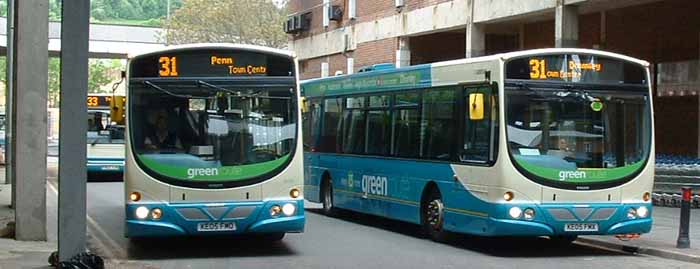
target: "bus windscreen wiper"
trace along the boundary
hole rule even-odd
[[[239,91],[235,91],[211,84],[201,80],[199,80],[196,82],[200,85],[221,91],[226,92],[238,97],[245,98],[253,98],[274,99],[280,99],[287,100],[292,99],[289,97],[267,96],[265,96],[260,95],[263,91],[259,91],[252,94],[244,94]]]
[[[204,96],[198,96],[188,95],[178,94],[174,93],[154,84],[151,82],[147,80],[146,80],[142,83],[151,87],[168,95],[179,98],[190,99],[213,99],[216,97]]]

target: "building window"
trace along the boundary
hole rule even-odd
[[[324,0],[323,3],[322,11],[323,13],[323,27],[328,27],[330,23],[330,9],[331,11],[330,4],[330,0]]]
[[[348,18],[351,19],[355,19],[356,17],[356,0],[348,0]]]

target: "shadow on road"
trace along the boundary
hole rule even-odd
[[[466,250],[478,252],[487,255],[499,257],[567,257],[590,256],[619,256],[634,255],[625,253],[607,250],[578,244],[564,245],[556,244],[545,237],[488,237],[460,234],[453,234],[451,239],[445,243],[446,245]],[[404,235],[423,238],[427,239],[419,225],[351,211],[344,210],[340,210],[334,217],[342,220],[365,226],[369,226]],[[309,213],[323,215],[320,209],[305,209]]]
[[[284,256],[295,255],[296,253],[286,245],[284,241],[274,242],[265,242],[250,236],[242,236],[220,237],[193,237],[171,238],[157,238],[130,240],[127,250],[129,259],[146,260],[183,259],[216,258],[249,257]]]

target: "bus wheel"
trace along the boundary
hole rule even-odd
[[[422,207],[422,224],[427,235],[433,240],[437,242],[443,242],[448,241],[450,233],[443,229],[444,219],[444,205],[442,201],[441,196],[438,190],[432,189],[424,201]]]
[[[322,190],[322,194],[323,214],[330,216],[334,215],[336,209],[333,202],[333,191],[332,182],[330,178],[325,178]]]
[[[564,236],[550,236],[550,241],[554,244],[560,246],[566,246],[570,245],[576,240],[578,236],[574,235],[568,235]]]

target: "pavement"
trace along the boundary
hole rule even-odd
[[[691,209],[691,215],[689,233],[690,244],[691,248],[681,249],[676,248],[676,242],[678,238],[680,217],[680,208],[662,207],[657,206],[653,208],[653,226],[651,232],[647,234],[643,234],[640,238],[627,241],[623,241],[611,236],[588,236],[579,238],[579,242],[599,245],[630,252],[633,252],[700,264],[700,209]]]

